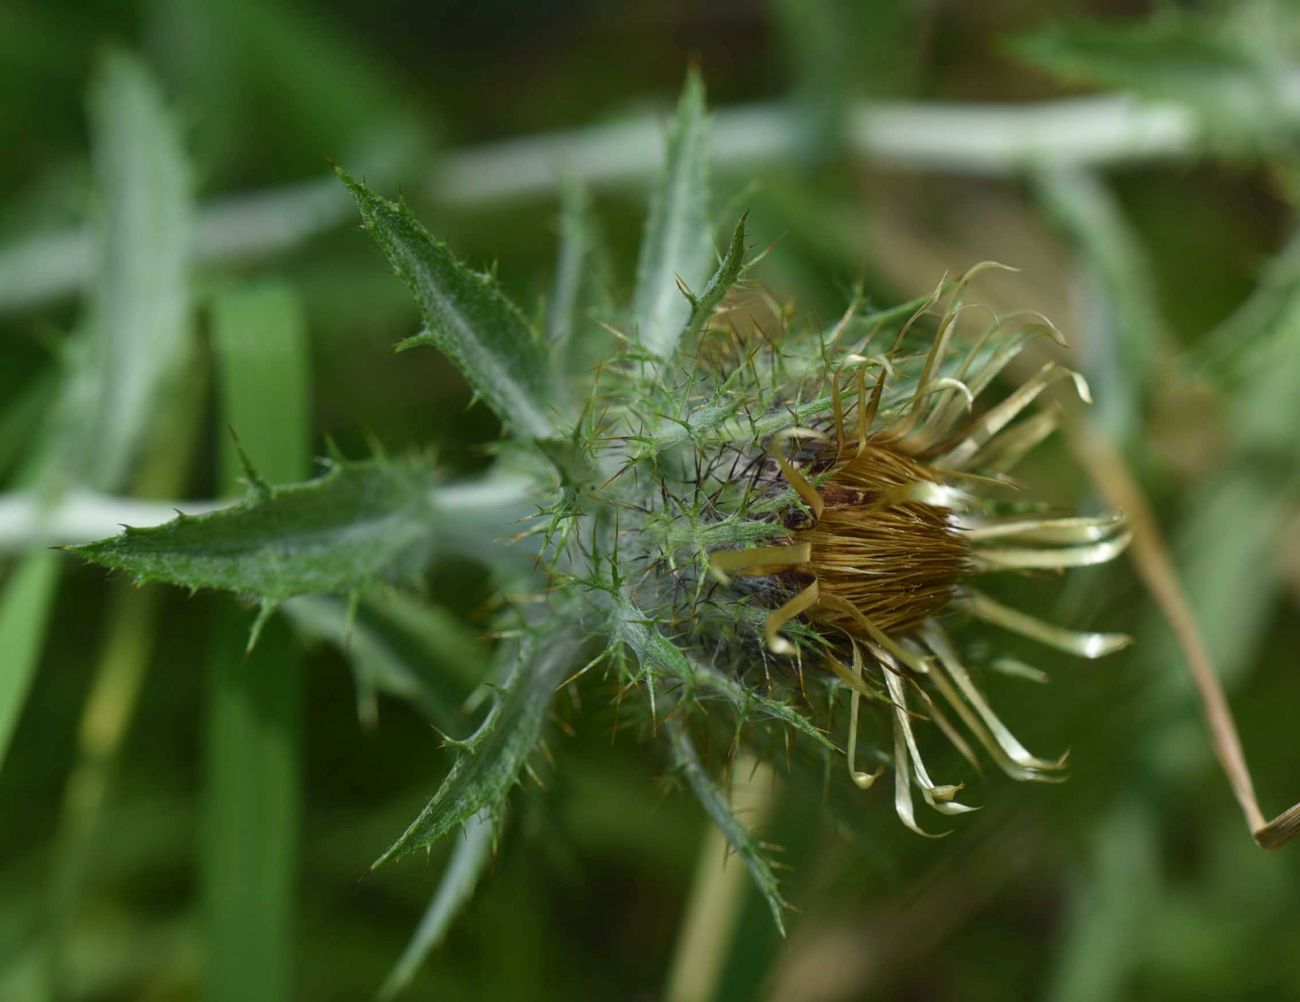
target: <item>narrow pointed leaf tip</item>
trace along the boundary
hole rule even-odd
[[[514,659],[514,666],[498,698],[482,725],[467,741],[458,743],[458,757],[433,798],[406,831],[372,865],[371,869],[433,843],[477,815],[498,813],[530,754],[536,749],[554,692],[574,660],[577,644],[571,636],[530,636],[507,649],[506,656]]]
[[[714,312],[730,289],[739,281],[745,269],[744,260],[746,228],[748,216],[747,212],[737,223],[722,260],[709,282],[698,296],[691,297],[692,311],[687,333],[689,337],[696,336],[706,327]]]
[[[211,588],[257,597],[264,606],[310,592],[344,592],[377,580],[400,580],[420,574],[432,555],[437,527],[437,512],[432,499],[435,474],[423,464],[374,460],[338,466],[315,481],[270,489],[269,493],[203,516],[183,516],[155,528],[129,529],[117,536],[72,549],[88,560],[132,575],[139,581],[163,581],[192,589]]]
[[[552,371],[540,340],[514,305],[502,293],[493,276],[475,272],[460,261],[417,221],[406,206],[383,198],[338,167],[334,170],[355,199],[365,226],[420,305],[425,327],[421,333],[402,343],[401,348],[430,343],[449,356],[473,388],[501,418],[527,439],[547,438],[556,434],[550,417],[554,390]]]
[[[634,301],[634,310],[640,338],[648,351],[664,359],[672,354],[691,319],[693,304],[682,294],[679,279],[689,288],[699,288],[706,276],[711,252],[709,206],[708,129],[702,80],[694,71],[687,78],[669,137],[665,170],[654,195],[639,256]]]
[[[674,762],[710,819],[742,861],[767,904],[779,933],[785,937],[784,913],[787,905],[781,893],[774,866],[759,840],[734,813],[724,792],[708,773],[701,761],[694,745],[678,719],[672,718],[666,724]]]

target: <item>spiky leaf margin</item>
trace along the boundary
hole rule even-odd
[[[477,393],[518,433],[528,439],[548,438],[556,434],[551,420],[554,390],[553,371],[539,338],[500,289],[494,277],[471,271],[417,221],[405,204],[386,200],[338,167],[336,172],[355,199],[365,226],[419,303],[426,327],[423,332],[401,343],[400,349],[429,343],[449,355]]]
[[[128,528],[116,537],[70,548],[88,560],[133,575],[139,582],[162,581],[192,589],[213,588],[250,596],[270,607],[296,595],[317,592],[348,592],[378,580],[403,580],[420,574],[431,557],[438,529],[437,510],[432,494],[437,479],[423,462],[371,460],[336,464],[327,474],[311,482],[274,488],[262,486],[245,502],[206,515],[185,516],[153,528]]]
[[[515,664],[494,706],[476,732],[464,742],[451,742],[459,756],[436,793],[408,829],[376,860],[371,869],[423,847],[430,846],[450,831],[483,812],[499,812],[527,759],[537,747],[545,717],[555,691],[573,660],[578,644],[572,635],[527,634],[506,649],[504,656]]]

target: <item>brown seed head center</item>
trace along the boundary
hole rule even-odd
[[[949,523],[949,509],[917,501],[896,499],[899,489],[920,481],[941,482],[941,476],[882,443],[871,443],[861,452],[838,458],[832,475],[818,487],[826,507],[813,524],[794,533],[796,541],[811,543],[811,560],[799,568],[799,574],[817,579],[822,599],[808,617],[859,636],[865,634],[861,622],[844,607],[849,604],[884,632],[903,632],[918,625],[951,601],[956,584],[969,568],[969,545]]]

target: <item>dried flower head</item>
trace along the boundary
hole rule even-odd
[[[995,715],[940,621],[955,610],[1086,658],[1100,657],[1130,643],[1124,635],[1067,631],[1006,607],[979,591],[974,582],[982,574],[1004,571],[1056,571],[1108,561],[1123,551],[1130,538],[1122,516],[1061,517],[1004,497],[1016,485],[1006,473],[1056,426],[1054,409],[1023,416],[1049,385],[1069,379],[1086,402],[1089,390],[1080,376],[1050,361],[1000,401],[977,409],[993,382],[1034,335],[1061,336],[1042,318],[995,319],[962,351],[953,351],[954,332],[965,309],[956,301],[969,276],[961,281],[925,352],[906,353],[920,323],[939,300],[939,292],[913,314],[883,355],[851,350],[823,370],[830,412],[810,427],[790,427],[773,436],[760,484],[789,498],[772,523],[782,539],[759,547],[713,551],[708,562],[715,578],[726,584],[739,577],[773,600],[763,628],[765,645],[775,655],[798,655],[801,649],[782,630],[800,616],[826,639],[820,659],[852,689],[848,749],[849,771],[857,785],[868,789],[880,774],[855,769],[859,704],[862,697],[886,701],[893,719],[896,807],[903,822],[917,831],[910,790],[914,781],[930,806],[947,815],[972,809],[954,799],[961,786],[935,784],[921,759],[913,729],[914,716],[929,717],[963,754],[974,760],[969,743],[947,715],[949,710],[1006,773],[1019,780],[1053,779],[1066,763],[1030,754]]]

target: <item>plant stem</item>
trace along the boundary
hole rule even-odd
[[[40,546],[75,545],[114,535],[125,525],[146,528],[172,520],[179,511],[193,516],[231,505],[233,501],[201,500],[156,501],[104,494],[86,490],[70,491],[55,502],[35,491],[17,491],[0,494],[0,553],[22,552]],[[532,480],[508,475],[494,475],[437,487],[432,495],[435,506],[448,517],[461,516],[501,531],[501,527],[528,513],[535,490]]]
[[[1205,151],[1195,111],[1186,105],[1142,100],[1123,94],[1106,94],[1011,105],[884,102],[857,105],[847,112],[844,134],[848,153],[861,161],[888,167],[1003,177],[1042,167],[1100,168],[1153,160],[1189,158]],[[496,142],[448,154],[429,170],[422,186],[429,199],[444,206],[469,206],[552,197],[564,176],[595,187],[641,183],[658,175],[663,161],[663,124],[659,116],[648,115],[622,122]],[[340,185],[332,177],[214,200],[200,213],[195,246],[196,259],[210,264],[283,252],[354,217],[353,207]],[[0,312],[25,309],[78,291],[96,269],[89,232],[67,230],[33,236],[0,249]],[[806,137],[796,105],[775,102],[720,109],[713,116],[713,160],[717,169],[753,171],[757,166],[794,160]],[[1288,116],[1300,114],[1300,73],[1279,78],[1275,100]]]

